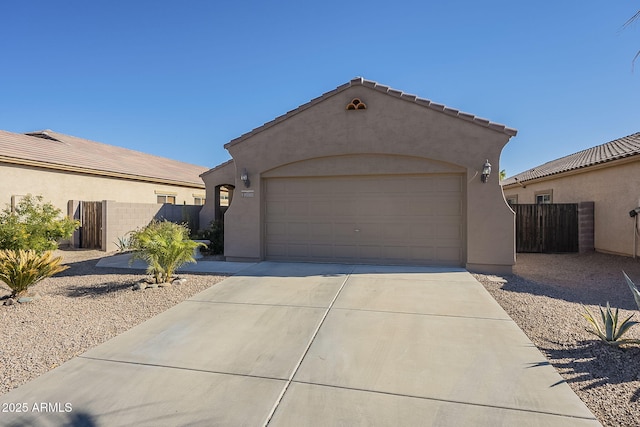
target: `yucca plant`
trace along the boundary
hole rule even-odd
[[[587,307],[583,306],[585,313],[582,313],[583,317],[591,324],[592,329],[586,328],[586,331],[597,336],[608,345],[615,346],[619,346],[623,344],[640,344],[640,340],[630,339],[623,339],[622,336],[633,326],[639,323],[631,320],[633,314],[620,323],[618,315],[618,308],[613,312],[607,301],[606,310],[599,306],[603,326],[602,327]]]
[[[175,270],[185,263],[196,262],[193,256],[195,247],[207,245],[189,240],[189,230],[186,226],[166,221],[154,221],[144,228],[131,233],[130,246],[134,251],[134,255],[131,260],[140,259],[144,260],[148,265],[147,272],[154,276],[156,283],[166,283],[171,281]]]
[[[26,294],[28,288],[34,285],[43,279],[51,276],[67,269],[69,266],[61,265],[62,257],[54,257],[51,251],[40,253],[33,250],[0,250],[0,280],[6,284],[12,291],[11,297],[18,297]]]

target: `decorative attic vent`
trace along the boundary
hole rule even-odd
[[[365,103],[363,103],[359,98],[355,98],[346,106],[346,110],[363,110],[367,108]]]

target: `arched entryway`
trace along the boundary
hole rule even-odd
[[[233,197],[235,186],[230,184],[223,184],[215,187],[214,194],[214,220],[224,222],[224,215],[227,210],[231,204]]]

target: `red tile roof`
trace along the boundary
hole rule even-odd
[[[123,148],[58,133],[50,130],[19,134],[0,130],[0,162],[19,164],[26,164],[38,167],[129,179],[152,182],[158,182],[175,185],[204,188],[204,184],[199,175],[207,170],[207,168]]]
[[[517,182],[524,182],[561,173],[588,167],[628,157],[635,156],[640,154],[640,132],[638,132],[573,154],[551,161],[513,176],[501,182],[503,186],[514,184]]]

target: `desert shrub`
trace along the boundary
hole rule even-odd
[[[632,339],[622,339],[623,335],[633,326],[640,322],[631,321],[632,315],[627,318],[623,321],[619,323],[618,309],[612,310],[607,301],[606,310],[599,306],[602,322],[602,326],[597,319],[587,308],[583,306],[585,312],[581,314],[589,323],[592,327],[585,330],[590,333],[597,336],[608,345],[617,346],[624,344],[638,344],[640,341]]]
[[[62,258],[53,256],[51,250],[41,253],[31,250],[0,250],[0,280],[6,284],[12,291],[11,297],[24,295],[30,287],[34,285],[43,279],[51,276],[67,269],[68,266],[61,265]]]
[[[202,231],[199,235],[199,239],[205,239],[211,242],[208,246],[209,252],[213,255],[220,255],[224,254],[224,222],[215,220],[210,223],[209,228]]]
[[[156,283],[163,283],[170,282],[176,269],[185,263],[194,262],[193,254],[196,247],[205,245],[189,239],[189,229],[184,225],[173,223],[165,220],[161,221],[154,220],[144,228],[131,232],[130,241],[130,247],[135,252],[131,260],[142,259],[148,264],[147,272],[154,276]]]
[[[131,240],[127,232],[127,235],[121,237],[117,237],[117,241],[113,243],[117,246],[118,252],[123,253],[129,251],[131,248]]]
[[[61,211],[48,202],[43,202],[42,196],[34,196],[28,195],[21,199],[13,212],[8,206],[0,214],[0,249],[25,250],[33,250],[40,253],[58,248],[58,240],[69,238],[79,226],[79,222],[62,215]]]

